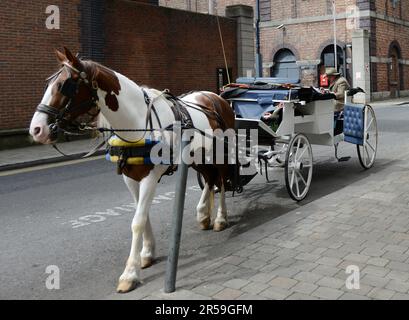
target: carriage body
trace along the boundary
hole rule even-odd
[[[273,133],[268,129],[269,138],[277,139],[279,137],[285,139],[292,135],[299,133],[304,133],[312,144],[332,146],[334,143],[334,130],[333,126],[334,120],[332,100],[316,100],[306,101],[300,100],[297,87],[296,89],[251,90],[239,96],[228,99],[231,103],[236,115],[236,129],[249,128],[248,124],[243,127],[243,123],[248,123],[253,122],[254,129],[260,129],[266,131],[264,126],[260,123],[262,117],[265,112],[273,112],[276,108],[275,104],[282,103],[283,106],[280,124],[276,130],[272,129]],[[261,142],[266,143],[265,139],[261,132]],[[310,90],[305,87],[304,90]]]
[[[291,197],[298,201],[304,199],[308,192],[312,177],[313,158],[311,145],[335,146],[335,157],[340,161],[348,161],[350,157],[338,158],[337,153],[339,143],[343,141],[356,145],[359,161],[366,170],[372,167],[376,156],[377,140],[377,131],[375,114],[371,106],[354,104],[350,102],[351,98],[346,95],[345,100],[345,108],[341,119],[334,119],[334,104],[333,97],[327,94],[322,94],[313,88],[305,88],[292,84],[272,84],[273,79],[269,79],[269,83],[253,84],[249,81],[241,81],[241,84],[233,85],[239,91],[224,97],[232,104],[236,117],[236,128],[238,132],[251,129],[257,130],[257,151],[250,154],[257,154],[257,160],[260,165],[260,173],[263,173],[263,165],[266,178],[268,181],[268,167],[281,167],[285,169],[286,186]],[[280,123],[275,127],[265,123],[262,119],[264,112],[274,113],[277,109],[280,104]],[[242,179],[247,184],[251,179]]]

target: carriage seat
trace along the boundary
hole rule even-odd
[[[344,111],[344,118],[343,131],[345,136],[344,141],[354,144],[363,145],[364,135],[364,105],[350,104],[345,104]]]

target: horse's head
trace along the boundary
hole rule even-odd
[[[74,55],[65,47],[65,53],[56,50],[56,55],[58,60],[62,67],[60,70],[47,79],[47,87],[43,97],[35,112],[30,125],[30,134],[36,142],[46,144],[53,143],[57,137],[58,131],[74,125],[76,119],[81,115],[88,113],[98,111],[97,101],[98,101],[97,91],[98,87],[93,75],[87,64]]]

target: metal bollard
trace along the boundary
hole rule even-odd
[[[181,240],[181,235],[183,216],[185,199],[186,187],[188,170],[188,166],[181,157],[180,163],[178,166],[178,173],[176,186],[175,199],[174,205],[170,243],[167,261],[164,293],[171,293],[175,291],[176,278],[180,244]],[[180,154],[181,156],[184,149],[189,145],[189,141],[184,141],[181,134]]]

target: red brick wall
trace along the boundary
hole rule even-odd
[[[332,42],[332,20],[313,23],[291,24],[286,26],[286,31],[277,30],[273,27],[261,28],[261,46],[264,62],[272,62],[274,54],[281,48],[287,48],[293,51],[299,60],[315,60],[320,59],[320,53],[324,46]],[[401,46],[402,59],[409,60],[409,28],[393,23],[373,18],[361,19],[361,28],[365,28],[371,31],[371,50],[370,55],[380,58],[388,58],[391,42],[397,42]],[[271,0],[271,13],[269,17],[272,21],[281,21],[289,19],[332,15],[332,0]],[[394,9],[391,0],[345,0],[337,2],[337,14],[344,13],[347,7],[356,5],[362,10],[376,10],[377,13],[409,22],[409,0],[399,0]],[[388,63],[372,63],[372,90],[378,92],[389,90],[388,75]],[[341,44],[351,43],[352,31],[347,29],[345,20],[337,20],[338,40]],[[220,15],[224,15],[226,6],[239,4],[255,6],[256,0],[215,0]],[[158,4],[172,6],[187,10],[187,0],[160,0]],[[301,74],[304,78],[304,85],[317,84],[317,72],[311,71]],[[403,90],[409,90],[409,65],[402,65]],[[208,12],[206,7],[208,0],[191,1],[196,2],[206,9],[202,12]],[[269,2],[260,0],[261,5]],[[268,70],[264,70],[264,74],[268,75]],[[350,50],[347,51],[350,56]]]
[[[392,43],[398,43],[401,50],[402,59],[409,60],[409,27],[386,21],[377,19],[375,23],[376,30],[376,34],[374,35],[376,44],[376,53],[371,53],[380,58],[389,58],[389,51]],[[409,1],[398,1],[396,8],[393,9],[391,1],[381,1],[377,0],[376,3],[377,13],[386,14],[391,17],[404,20],[409,21]],[[376,88],[378,92],[389,91],[389,64],[383,63],[377,63],[376,66]],[[403,65],[401,75],[403,78],[401,90],[409,90],[409,65]]]
[[[81,48],[79,41],[80,33],[78,18],[78,8],[79,0],[68,1],[58,0],[53,1],[43,0],[34,1],[16,0],[14,1],[0,1],[0,95],[0,129],[26,128],[33,113],[42,96],[44,87],[44,79],[50,75],[58,66],[53,52],[54,48],[60,48],[63,44],[75,51]],[[44,26],[47,15],[45,12],[46,8],[51,3],[59,6],[61,15],[60,30],[49,30]]]
[[[132,2],[108,0],[106,11],[106,19],[109,23],[109,29],[106,33],[106,60],[108,65],[114,69],[126,75],[138,83],[160,89],[169,88],[173,93],[178,94],[192,90],[217,90],[216,77],[216,68],[224,66],[223,55],[216,21],[216,17],[161,7],[147,6]],[[236,74],[236,24],[233,20],[221,18],[220,21],[224,36],[225,46],[229,66],[233,68],[234,78]]]
[[[280,49],[285,48],[290,49],[295,55],[297,60],[319,60],[323,49],[328,45],[333,44],[333,24],[332,20],[295,24],[289,24],[285,26],[285,30],[282,29],[278,30],[274,27],[261,28],[261,47],[263,58],[263,62],[273,62],[274,56]],[[272,21],[280,21],[307,17],[324,16],[332,12],[332,6],[328,4],[326,0],[294,1],[277,0],[272,2],[271,17]],[[337,20],[337,40],[339,45],[342,46],[352,41],[352,35],[351,31],[347,29],[347,24],[345,19],[341,20]],[[318,71],[313,68],[301,73],[302,83],[305,85],[318,85]],[[348,0],[344,2],[337,1],[337,12],[341,13],[345,11],[345,7],[352,4],[354,0]]]
[[[216,90],[216,68],[224,66],[223,57],[215,18],[208,16],[142,4],[138,1],[108,0],[56,0],[50,3],[60,6],[61,26],[60,30],[48,30],[45,26],[47,15],[45,11],[50,2],[45,0],[30,1],[17,0],[13,1],[0,1],[0,130],[27,128],[36,106],[40,102],[44,88],[44,80],[58,68],[53,50],[64,46],[111,67],[139,83],[160,89],[169,88],[176,94],[192,90]],[[229,64],[236,75],[236,21],[222,18],[221,22]]]

